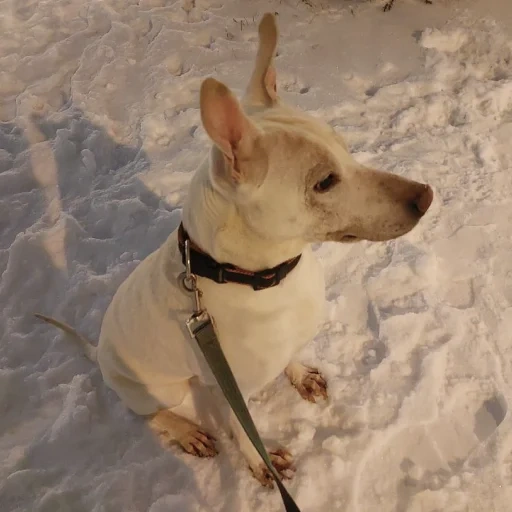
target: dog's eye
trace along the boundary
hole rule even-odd
[[[339,179],[336,174],[332,173],[329,174],[329,175],[322,180],[315,184],[314,189],[317,192],[325,192],[332,188],[339,180]]]

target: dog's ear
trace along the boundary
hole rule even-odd
[[[278,99],[277,93],[276,72],[273,61],[275,55],[278,37],[278,30],[274,14],[270,13],[266,13],[261,20],[258,31],[259,33],[259,45],[257,54],[255,67],[244,98],[244,103],[251,105],[262,105],[270,107],[276,103]]]
[[[240,167],[240,162],[248,159],[252,153],[259,134],[257,129],[244,113],[239,102],[226,85],[212,78],[208,78],[202,82],[200,93],[200,108],[202,123],[208,135],[223,154],[225,162],[229,168],[232,179],[236,182],[241,182],[245,178]]]

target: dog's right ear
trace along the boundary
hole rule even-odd
[[[202,82],[200,93],[200,108],[202,123],[208,135],[223,154],[225,166],[229,172],[231,180],[237,183],[250,179],[250,175],[245,177],[240,162],[248,159],[252,153],[259,134],[257,129],[244,113],[239,102],[226,85],[212,78],[208,78]]]
[[[278,37],[278,30],[274,14],[270,13],[266,13],[263,17],[258,27],[259,37],[259,44],[255,67],[248,87],[244,99],[244,103],[250,105],[263,105],[267,107],[273,106],[278,101],[276,80],[277,82],[276,71],[274,65],[274,58],[276,50]]]

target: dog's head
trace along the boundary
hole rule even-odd
[[[433,191],[429,186],[388,173],[367,168],[359,164],[352,158],[344,141],[328,124],[283,104],[277,96],[276,71],[273,63],[277,41],[277,28],[273,14],[265,14],[259,26],[259,46],[255,68],[241,105],[225,85],[211,78],[205,80],[201,86],[200,105],[203,125],[214,144],[211,157],[211,179],[215,188],[229,200],[236,204],[238,213],[252,230],[265,238],[299,240],[306,242],[333,241],[347,242],[362,239],[377,241],[388,240],[403,235],[412,229],[429,208],[433,198]]]

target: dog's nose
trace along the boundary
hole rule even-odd
[[[429,208],[433,200],[433,190],[430,186],[425,184],[422,188],[418,195],[410,202],[410,206],[413,211],[421,216],[425,214]]]

